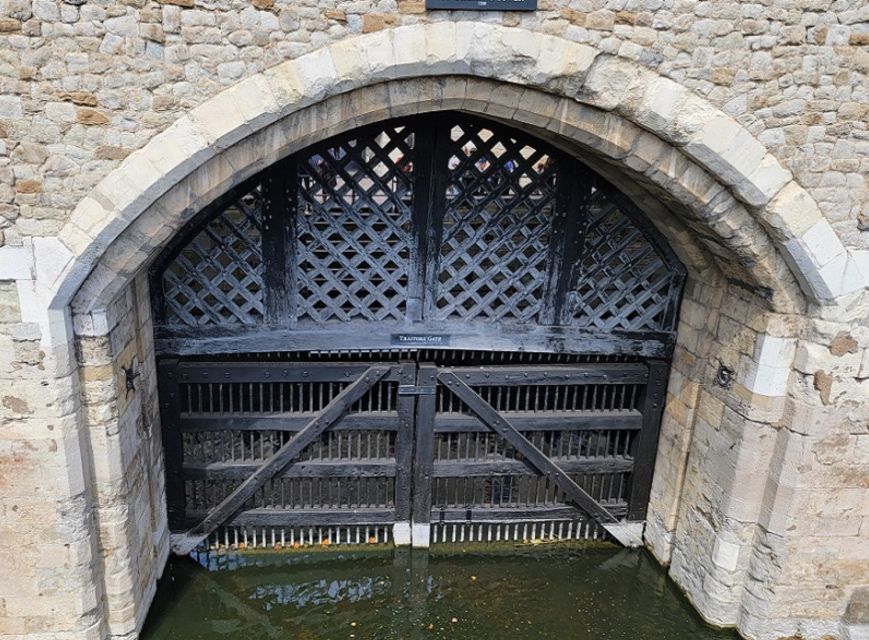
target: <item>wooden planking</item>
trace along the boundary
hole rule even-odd
[[[604,524],[645,511],[648,494],[637,500],[631,487],[638,486],[641,493],[648,490],[642,484],[651,473],[650,465],[634,465],[634,457],[642,452],[653,461],[656,439],[643,441],[642,432],[661,405],[659,401],[666,384],[666,362],[469,366],[447,367],[401,361],[371,366],[381,368],[380,380],[392,379],[411,391],[392,396],[398,402],[397,411],[347,412],[354,402],[347,405],[343,416],[325,428],[334,432],[330,439],[345,434],[352,439],[355,432],[379,432],[386,438],[388,454],[405,460],[400,472],[395,458],[360,458],[346,438],[344,450],[338,442],[338,458],[306,459],[274,471],[268,478],[309,479],[337,487],[336,482],[372,482],[386,501],[373,504],[393,504],[390,523],[411,521],[422,526],[439,517],[439,508],[432,509],[432,478],[513,478],[524,484],[530,510],[565,493],[580,511],[569,505],[575,519],[585,513]],[[497,411],[470,386],[482,387],[486,398],[503,390],[549,386],[567,388],[589,386],[588,380],[611,390],[627,383],[642,391],[650,371],[654,372],[652,385],[639,396],[639,410],[557,410],[551,402],[523,404],[525,411]],[[228,442],[237,442],[244,449],[262,441],[268,448],[285,439],[269,433],[281,432],[297,434],[289,443],[296,442],[319,413],[230,414],[179,413],[176,407],[175,432],[239,431]],[[194,362],[193,372],[216,385],[243,385],[246,390],[253,372],[264,364],[275,370],[292,372],[297,382],[346,380],[346,371],[369,371],[365,361],[296,363],[288,362]],[[261,471],[263,464],[230,462],[192,461],[181,467],[182,493],[185,480],[195,498],[189,511],[198,515],[207,503],[210,483],[247,482]],[[575,439],[580,447],[575,455],[548,445],[545,433],[597,431],[607,434]],[[517,451],[517,459],[502,457],[491,438],[475,439],[471,436],[493,432]],[[223,448],[225,441],[193,438],[186,446],[201,456],[211,447]],[[528,512],[532,515],[491,516],[498,521],[533,522],[547,518],[546,514]],[[184,538],[176,536],[172,548],[183,551],[199,539],[191,529]],[[434,460],[435,433],[440,447],[453,452],[444,459]],[[459,397],[444,405],[442,393],[430,393],[437,385]],[[317,512],[348,512],[352,520],[355,509],[324,505]],[[476,498],[470,494],[468,508],[475,511],[474,521],[489,503],[473,504]],[[580,486],[566,474],[581,475],[590,481]],[[227,518],[234,518],[252,503],[245,501]],[[348,524],[348,520],[335,514],[330,526]],[[622,433],[614,447],[610,448],[609,432]],[[280,516],[267,516],[279,526],[290,526]],[[506,433],[494,422],[501,420],[516,433]],[[182,363],[172,364],[177,379]],[[466,522],[465,516],[456,515],[455,522]],[[455,393],[461,386],[471,394]],[[259,509],[274,514],[275,508]],[[283,493],[283,484],[274,489]],[[555,485],[560,491],[552,496]]]
[[[520,431],[574,431],[597,430],[638,430],[642,424],[642,415],[636,410],[615,410],[613,411],[574,411],[559,413],[503,412]],[[450,414],[436,414],[434,429],[435,433],[484,433],[492,431],[475,416]]]
[[[639,430],[642,424],[642,413],[634,410],[614,410],[610,411],[576,411],[557,413],[505,412],[513,425],[522,431]],[[209,414],[198,414],[182,413],[179,420],[180,430],[184,432],[201,432],[231,430],[240,431],[255,431],[260,430],[290,432],[299,431],[310,419],[313,414],[305,413],[257,415]],[[332,427],[332,431],[347,431],[368,430],[397,431],[403,419],[394,412],[369,412],[365,413],[350,413],[339,423]],[[435,416],[434,433],[485,433],[491,430],[476,417],[471,415],[439,413]]]
[[[297,292],[294,279],[297,246],[296,227],[297,202],[296,191],[296,181],[287,178],[297,174],[296,159],[292,157],[277,163],[265,171],[262,182],[263,204],[263,224],[262,245],[263,261],[266,266],[263,276],[266,323],[272,326],[293,325],[297,314]]]
[[[433,213],[441,211],[443,195],[446,191],[443,182],[444,172],[435,169],[442,162],[443,146],[433,123],[433,119],[423,116],[422,124],[416,132],[415,148],[424,149],[423,153],[415,154],[413,170],[414,184],[414,196],[412,210],[412,231],[415,241],[415,250],[411,262],[412,269],[409,274],[407,309],[407,321],[414,323],[421,322],[425,316],[430,315],[425,307],[426,303],[433,298],[433,269],[437,259],[437,250],[440,240],[440,228],[441,216]]]
[[[381,366],[372,366],[347,387],[291,440],[270,457],[237,488],[218,505],[199,523],[187,531],[183,538],[179,539],[175,547],[176,553],[187,554],[219,526],[223,524],[267,481],[276,473],[280,471],[305,449],[311,442],[341,418],[353,403],[363,396],[389,371],[389,367]]]
[[[264,431],[298,432],[306,425],[315,414],[298,412],[290,414],[245,415],[233,414],[182,414],[180,420],[181,430],[185,432],[203,432],[233,430],[238,431]],[[357,414],[351,413],[330,429],[334,431],[356,431],[363,430],[398,431],[401,420],[394,412],[370,412]]]
[[[582,165],[573,165],[575,178],[570,180],[562,180],[557,183],[556,215],[559,222],[550,247],[550,260],[552,264],[548,274],[547,301],[540,320],[541,324],[560,325],[571,325],[567,307],[568,295],[577,276],[576,267],[580,260],[584,244],[585,222],[588,218],[590,201],[595,187],[595,176]]]

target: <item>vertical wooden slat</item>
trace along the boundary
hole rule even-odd
[[[417,230],[424,250],[421,254],[424,286],[423,293],[423,317],[428,318],[434,317],[437,301],[439,281],[438,276],[441,244],[443,237],[443,222],[449,177],[449,146],[450,132],[448,119],[432,117],[421,128],[428,132],[428,147],[417,146],[421,151],[417,156],[428,155],[431,167],[426,186],[428,190],[425,194],[420,190],[415,193],[416,201],[424,205],[424,210],[420,212],[419,221],[423,226]]]
[[[547,282],[539,322],[543,324],[565,325],[569,323],[566,299],[570,289],[574,266],[580,261],[583,242],[583,225],[588,216],[588,208],[592,194],[593,174],[577,161],[566,156],[558,158],[558,182],[556,186],[555,214],[553,220],[553,234],[550,242],[547,263]]]
[[[427,547],[429,543],[429,535],[431,518],[434,430],[436,407],[436,396],[431,393],[418,396],[416,403],[415,447],[413,481],[413,508],[412,515],[413,545]],[[437,366],[426,363],[420,365],[417,374],[417,384],[421,386],[434,386],[437,380]]]
[[[168,521],[171,532],[185,529],[186,509],[185,487],[183,473],[183,446],[180,428],[180,407],[178,369],[178,359],[161,359],[158,363],[158,389],[160,400],[161,427],[166,477],[166,488]]]
[[[396,465],[395,488],[395,497],[396,521],[406,523],[411,522],[411,501],[415,411],[416,398],[413,394],[398,395],[397,402],[397,410],[399,418],[399,428],[396,434],[395,455]],[[406,363],[401,366],[400,377],[400,385],[413,385],[416,377],[416,366],[412,363]]]
[[[426,271],[427,257],[429,253],[429,219],[431,214],[433,151],[435,143],[434,126],[418,126],[414,131],[414,141],[412,161],[412,193],[411,232],[413,239],[413,248],[408,275],[406,314],[407,320],[412,322],[422,320],[425,295]]]
[[[296,258],[297,169],[293,156],[269,168],[265,173],[262,184],[264,205],[262,243],[264,270],[264,299],[266,324],[285,326],[294,324],[296,317],[296,307],[297,289],[295,280]]]
[[[631,453],[634,459],[633,475],[628,510],[628,520],[640,521],[645,519],[657,449],[660,423],[665,401],[668,371],[668,363],[664,361],[654,360],[649,362],[649,380],[640,397],[640,407],[642,414],[642,428],[634,439]]]

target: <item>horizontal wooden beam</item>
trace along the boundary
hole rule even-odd
[[[553,505],[540,507],[530,507],[460,508],[432,508],[431,524],[446,523],[525,523],[556,520],[588,520],[587,515],[576,508],[569,505]],[[615,515],[623,515],[627,509],[627,505],[623,503],[612,503],[607,505],[608,510]]]
[[[445,478],[450,477],[477,477],[531,475],[540,476],[539,472],[528,462],[515,460],[495,460],[491,461],[435,461],[433,467],[433,476]],[[596,474],[629,473],[633,468],[633,460],[622,457],[600,458],[593,458],[574,460],[554,457],[549,459],[557,463],[562,470],[569,473]]]
[[[308,422],[314,413],[301,413],[289,414],[270,414],[255,416],[239,414],[181,414],[180,427],[182,431],[189,432],[222,431],[228,430],[241,431],[266,431],[297,432]],[[399,418],[396,412],[372,412],[368,413],[347,414],[339,423],[331,427],[329,431],[361,431],[365,430],[386,431],[397,431],[399,424]]]
[[[390,509],[367,508],[363,509],[339,508],[323,509],[283,509],[259,508],[240,512],[223,526],[299,527],[389,525],[395,522],[394,512]],[[431,524],[448,523],[514,523],[518,524],[558,520],[584,520],[588,517],[581,511],[569,505],[467,508],[462,507],[432,508]],[[628,509],[626,503],[607,503],[608,511],[622,518]],[[204,512],[191,511],[187,516],[191,524],[203,516]]]
[[[579,411],[542,413],[526,412],[501,412],[521,431],[576,431],[599,430],[639,430],[642,424],[642,415],[636,410],[616,410],[614,411]],[[491,433],[491,428],[486,425],[476,416],[456,414],[438,414],[435,418],[434,433]]]
[[[274,478],[372,478],[393,477],[397,474],[395,460],[374,460],[344,461],[313,461],[297,462],[274,476]],[[471,477],[540,475],[527,461],[496,459],[491,460],[457,461],[435,461],[433,465],[433,476],[442,478],[453,477]],[[248,478],[263,462],[221,462],[217,463],[184,463],[183,476],[185,480],[215,480]],[[603,457],[599,458],[574,459],[552,458],[564,471],[571,473],[596,474],[629,473],[633,468],[633,459],[621,457]]]
[[[642,424],[641,412],[633,410],[615,410],[611,411],[581,411],[541,413],[525,412],[503,412],[518,429],[524,431],[639,430]],[[179,423],[181,432],[196,432],[233,430],[238,431],[255,431],[260,430],[290,432],[298,432],[314,414],[302,413],[252,416],[236,414],[181,414]],[[385,431],[396,431],[399,427],[399,416],[392,412],[349,413],[337,424],[332,427],[331,431],[357,431],[362,430]],[[436,416],[434,431],[438,433],[486,433],[492,430],[473,415],[441,413]]]
[[[395,515],[393,509],[324,509],[281,509],[261,508],[242,511],[224,523],[223,526],[242,526],[287,527],[302,526],[306,527],[327,526],[387,525],[395,523]],[[190,511],[188,515],[188,526],[192,526],[204,517],[205,511]]]
[[[178,383],[260,383],[283,382],[293,383],[308,382],[321,382],[350,383],[364,373],[372,365],[368,363],[309,363],[271,362],[195,361],[179,361],[178,368]],[[385,363],[389,370],[380,380],[396,382],[399,380],[399,364]]]
[[[368,460],[364,461],[335,461],[297,462],[274,476],[275,479],[286,478],[317,478],[338,477],[342,478],[361,477],[373,478],[382,477],[394,477],[396,473],[396,464],[394,460]],[[197,480],[242,479],[247,477],[260,466],[263,462],[224,462],[220,463],[184,463],[183,473],[185,480]]]
[[[590,364],[517,366],[481,367],[451,367],[440,369],[441,373],[451,371],[468,386],[546,386],[569,385],[630,384],[644,384],[648,379],[648,367],[642,363],[606,364]]]
[[[622,355],[650,358],[667,358],[672,354],[675,343],[675,333],[655,332],[626,332],[614,330],[610,333],[600,333],[569,327],[555,327],[531,325],[509,328],[495,324],[445,321],[418,323],[412,325],[357,322],[342,323],[340,327],[300,327],[296,329],[238,325],[223,327],[156,326],[155,331],[155,345],[158,355],[195,356],[237,353],[311,351],[378,351],[435,348],[492,351],[529,351],[547,353],[570,353]],[[394,335],[440,336],[438,342],[403,342],[397,347]]]

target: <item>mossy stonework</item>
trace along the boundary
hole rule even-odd
[[[570,152],[625,192],[669,241],[688,271],[644,537],[647,546],[709,622],[734,627],[747,638],[863,639],[869,631],[865,603],[869,580],[869,284],[867,93],[869,3],[822,0],[570,0],[542,0],[534,13],[425,12],[422,1],[143,0],[0,0],[0,523],[8,541],[0,550],[0,638],[136,638],[169,553],[148,268],[175,233],[201,209],[255,173],[321,138],[392,117],[447,109],[475,113],[525,129]],[[736,371],[729,389],[715,384],[719,362]],[[124,367],[141,373],[132,392],[125,388]]]

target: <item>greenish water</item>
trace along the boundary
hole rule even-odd
[[[190,559],[174,559],[166,570],[142,637],[148,640],[211,640],[230,637],[298,640],[365,639],[431,640],[443,638],[496,639],[513,638],[574,640],[732,640],[739,636],[706,627],[656,563],[643,552],[605,548],[511,550],[507,552],[461,552],[432,554],[404,551],[365,551],[276,554],[250,553],[211,561],[211,571]]]

